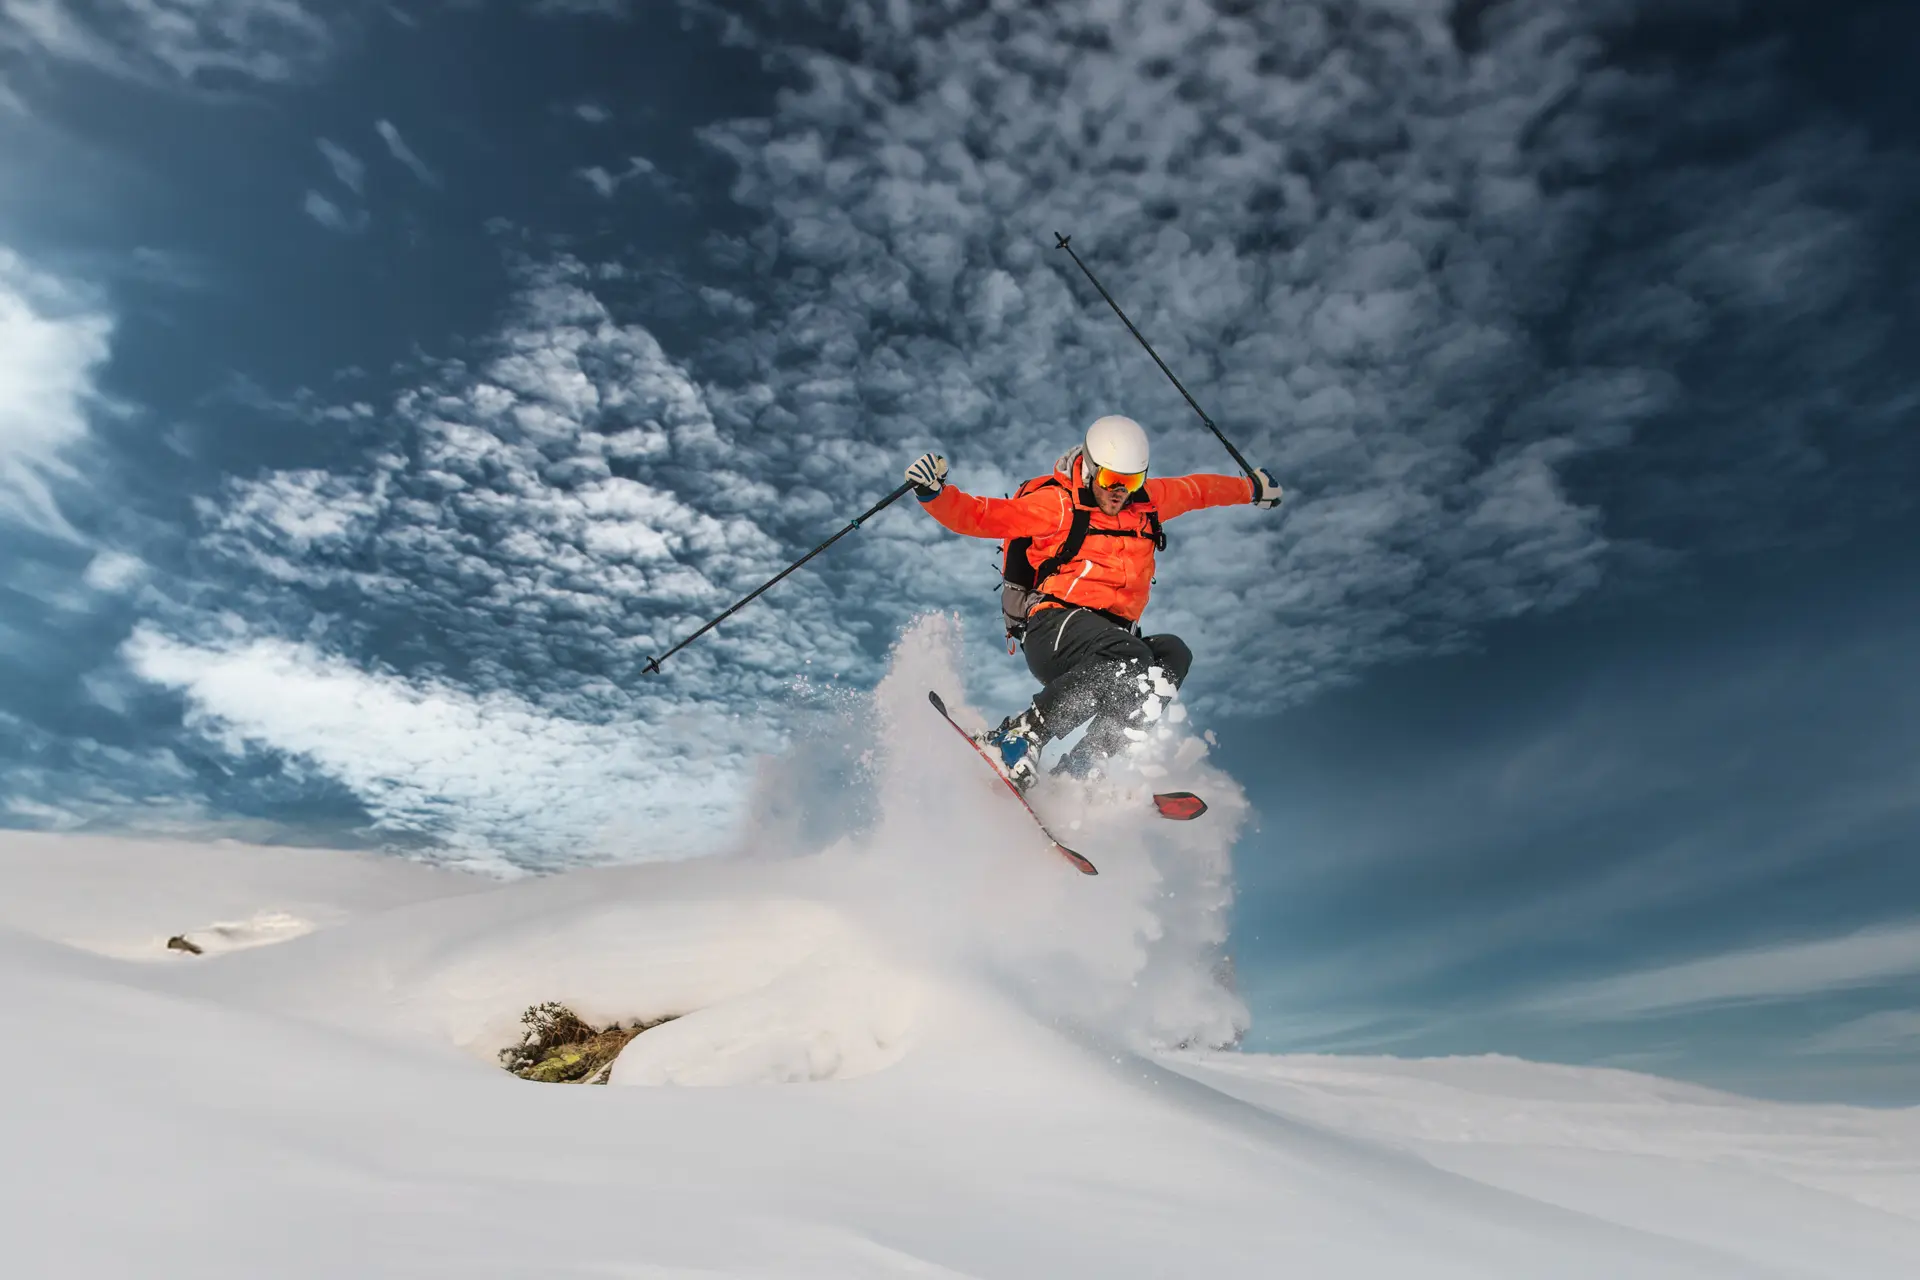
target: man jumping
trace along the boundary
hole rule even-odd
[[[929,452],[905,469],[927,514],[957,534],[1006,541],[1004,610],[1010,635],[1021,642],[1030,671],[1044,686],[1028,706],[983,737],[1022,791],[1036,782],[1041,748],[1093,720],[1083,740],[1054,770],[1082,776],[1126,744],[1185,679],[1193,657],[1186,644],[1173,635],[1142,635],[1138,621],[1149,599],[1157,550],[1164,548],[1163,522],[1197,509],[1250,503],[1267,510],[1279,506],[1283,491],[1262,468],[1253,477],[1206,474],[1148,479],[1149,444],[1141,425],[1125,416],[1104,416],[1089,426],[1083,442],[1058,460],[1052,474],[1026,481],[1011,499],[971,496],[946,483],[947,460]]]

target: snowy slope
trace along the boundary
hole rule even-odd
[[[1773,1104],[1630,1072],[1539,1064],[1499,1057],[1423,1060],[1187,1054],[1174,1068],[1255,1106],[1392,1146],[1479,1181],[1543,1201],[1771,1265],[1787,1275],[1865,1276],[1920,1275],[1920,1111]]]
[[[351,855],[0,835],[0,995],[15,1042],[0,1058],[0,1236],[12,1273],[72,1276],[740,1276],[1885,1277],[1920,1275],[1920,1137],[1913,1115],[1757,1103],[1634,1076],[1487,1059],[1420,1063],[1273,1058],[1163,1047],[1229,1040],[1243,1013],[1210,979],[1240,801],[1231,783],[1177,741],[1154,766],[1215,799],[1216,814],[1184,827],[1141,818],[1124,795],[1052,802],[1103,860],[1103,876],[1084,879],[1038,845],[932,716],[908,713],[929,683],[954,683],[938,636],[920,636],[878,696],[889,803],[862,836],[812,851],[745,834],[740,857],[593,870],[503,884]],[[592,1019],[680,1016],[632,1041],[607,1088],[530,1085],[492,1064],[527,1003],[560,998]],[[285,916],[304,924],[196,958],[162,948],[180,930]]]
[[[381,855],[309,849],[250,847],[230,841],[196,844],[177,841],[102,841],[27,832],[7,832],[0,853],[0,927],[126,959],[165,960],[167,938],[184,934],[210,952],[278,942],[378,909],[485,888],[488,882]]]

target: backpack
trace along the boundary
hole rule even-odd
[[[1038,586],[1077,556],[1086,536],[1152,537],[1158,550],[1164,550],[1168,543],[1156,509],[1150,507],[1145,513],[1148,529],[1144,534],[1129,530],[1090,529],[1091,509],[1076,503],[1067,536],[1050,557],[1036,565],[1031,560],[1033,537],[1006,538],[1002,543],[1002,613],[1008,639],[1017,642],[1025,636],[1028,614],[1040,601],[1056,599],[1040,591]],[[1049,486],[1068,488],[1056,473],[1025,481],[1016,491],[1014,497],[1023,497]]]

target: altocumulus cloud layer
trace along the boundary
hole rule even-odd
[[[1174,524],[1151,624],[1196,639],[1195,713],[1276,711],[1382,662],[1459,646],[1492,621],[1567,605],[1620,574],[1656,571],[1678,547],[1738,549],[1815,537],[1905,498],[1865,462],[1912,407],[1912,378],[1887,372],[1911,325],[1914,298],[1872,270],[1883,241],[1914,206],[1915,168],[1784,88],[1778,44],[1727,38],[1709,55],[1646,56],[1647,7],[1631,4],[1188,4],[985,5],[699,6],[789,83],[772,112],[706,127],[700,140],[733,170],[697,259],[536,250],[496,328],[389,402],[301,410],[353,433],[354,458],[234,477],[198,505],[196,582],[154,604],[123,654],[136,674],[182,695],[209,752],[296,758],[350,790],[381,829],[539,855],[641,851],[606,836],[618,812],[644,814],[671,845],[674,813],[715,814],[740,793],[753,754],[780,740],[797,677],[871,683],[904,620],[926,609],[959,611],[973,633],[980,684],[1009,703],[1027,687],[1017,663],[995,657],[990,550],[941,535],[913,510],[893,511],[650,681],[639,665],[887,490],[919,449],[946,451],[964,488],[997,494],[1044,468],[1095,414],[1122,409],[1152,425],[1162,473],[1231,465],[1059,253],[1050,232],[1066,230],[1247,455],[1275,470],[1293,494],[1284,513],[1210,512]],[[202,54],[146,54],[191,79],[260,6],[183,5]],[[262,79],[307,74],[264,40],[220,57]],[[22,29],[65,58],[94,48],[32,6]],[[1668,4],[1660,21],[1713,29],[1716,7]],[[154,10],[103,8],[128,31]],[[311,697],[248,696],[284,680]],[[286,4],[284,30],[312,20]]]
[[[785,48],[807,81],[774,116],[712,131],[742,168],[736,196],[767,214],[767,230],[736,245],[743,266],[779,282],[742,396],[718,398],[722,417],[811,434],[860,417],[874,446],[896,456],[924,443],[948,443],[962,478],[988,490],[1033,471],[1091,415],[1121,407],[1157,425],[1167,469],[1223,464],[1166,386],[1046,244],[1049,229],[1075,230],[1139,321],[1253,455],[1289,479],[1297,496],[1285,523],[1232,517],[1181,527],[1163,591],[1162,625],[1198,629],[1269,676],[1234,697],[1271,708],[1383,659],[1452,643],[1485,621],[1561,604],[1597,585],[1619,540],[1736,524],[1747,539],[1781,535],[1780,503],[1803,515],[1861,471],[1835,465],[1886,439],[1911,405],[1911,379],[1871,383],[1912,297],[1868,279],[1888,214],[1914,206],[1912,157],[1871,157],[1862,139],[1815,117],[1776,137],[1767,48],[1740,49],[1683,85],[1687,67],[1636,67],[1609,54],[1630,28],[1630,5],[1186,5],[1071,4],[1015,13],[964,5],[944,14],[855,5],[840,20],[852,54]],[[1763,386],[1687,385],[1691,365],[1734,345],[1771,373]],[[1632,486],[1609,483],[1605,463],[1630,445],[1653,446]]]

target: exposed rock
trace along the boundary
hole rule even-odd
[[[503,1068],[525,1079],[554,1083],[607,1083],[613,1061],[629,1041],[642,1032],[672,1018],[637,1019],[623,1026],[618,1022],[598,1030],[559,1002],[547,1002],[530,1007],[522,1014],[523,1033],[520,1043],[501,1050],[499,1055]]]
[[[166,943],[167,949],[183,951],[195,955],[203,955],[203,948],[183,935],[176,935],[168,939]]]

